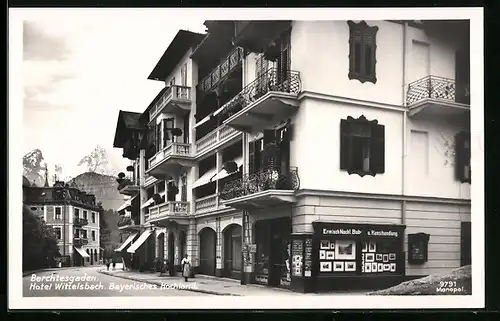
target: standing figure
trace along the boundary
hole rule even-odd
[[[106,266],[108,271],[109,271],[110,263],[109,259],[107,259],[106,262]]]
[[[189,275],[190,277],[191,268],[191,264],[188,258],[188,256],[186,253],[185,255],[181,262],[182,270],[182,275],[184,278],[186,283],[188,280]]]

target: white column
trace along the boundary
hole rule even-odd
[[[190,259],[193,266],[199,266],[198,255],[198,240],[196,230],[196,221],[194,218],[190,218],[188,229],[186,237],[187,249],[186,253],[188,254],[188,258]]]
[[[180,263],[181,258],[179,258],[180,250],[180,232],[178,228],[174,233],[175,241],[175,245],[174,250],[175,248],[174,260],[176,265],[179,265]]]
[[[248,145],[249,138],[249,134],[245,133],[243,133],[242,138],[242,146],[243,166],[243,175],[245,175],[249,173],[249,143]]]
[[[141,225],[145,224],[145,213],[147,209],[142,209],[142,205],[147,201],[147,195],[145,187],[144,189],[145,175],[145,165],[147,160],[145,158],[145,150],[140,150],[139,157],[139,169],[140,191],[140,220],[139,224]]]
[[[216,173],[219,173],[222,169],[223,165],[222,152],[221,153],[220,151],[216,153]],[[216,195],[218,195],[220,191],[219,180],[216,180],[216,192],[215,190]],[[218,208],[219,204],[219,199],[217,196],[216,201],[216,208]]]
[[[222,250],[222,244],[223,240],[221,228],[221,217],[216,217],[216,269],[222,269],[223,265]]]

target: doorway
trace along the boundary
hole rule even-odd
[[[232,224],[227,227],[223,233],[224,235],[224,276],[231,278],[237,279],[241,279],[242,265],[242,227],[236,224]]]
[[[157,249],[158,249],[156,257],[162,259],[163,261],[164,257],[165,239],[165,235],[166,234],[162,233],[157,237],[157,245],[158,243]]]
[[[169,264],[174,265],[175,265],[175,237],[173,232],[169,232],[168,237],[168,258]]]
[[[213,229],[209,228],[205,228],[201,230],[199,235],[200,241],[200,270],[201,274],[210,275],[215,275],[216,259],[216,233]]]
[[[461,255],[461,266],[470,265],[471,263],[471,222],[461,222]]]

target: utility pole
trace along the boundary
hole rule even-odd
[[[63,258],[66,264],[66,208],[67,192],[66,185],[64,185],[63,188],[62,192],[63,198]],[[68,237],[71,237],[69,234]]]

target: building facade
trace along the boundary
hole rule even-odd
[[[201,35],[180,31],[148,78],[165,82],[165,87],[142,114],[135,114],[136,122],[127,126],[119,119],[114,147],[132,146],[131,156],[144,179],[139,187],[139,227],[144,231],[137,241],[148,243],[149,257],[164,257],[178,265],[184,253],[188,255],[199,273],[240,279],[244,283],[258,283],[307,292],[346,287],[383,287],[411,278],[449,270],[470,263],[470,155],[469,30],[466,21],[206,21],[208,34]]]
[[[44,220],[48,226],[53,228],[58,240],[58,244],[62,259],[62,263],[67,266],[97,265],[102,258],[100,248],[100,214],[103,210],[96,202],[95,196],[80,190],[75,186],[71,186],[59,181],[50,188],[46,183],[46,187],[28,186],[23,186],[23,201],[30,209],[33,213]]]

